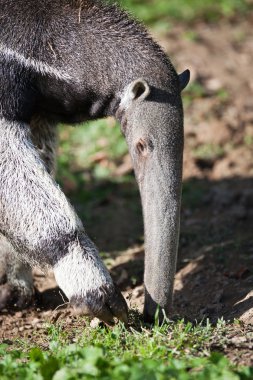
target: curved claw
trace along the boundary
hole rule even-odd
[[[113,318],[114,316],[111,312],[108,306],[106,305],[104,305],[102,309],[99,313],[96,314],[97,319],[98,318],[106,324],[110,326],[113,326],[114,324],[114,322]]]
[[[101,297],[101,295],[98,295],[100,290],[98,288],[98,292],[93,291],[92,293],[88,293],[85,298],[83,297],[72,297],[69,302],[78,310],[84,315],[98,318],[105,323],[110,326],[114,325],[114,317],[126,324],[128,323],[128,308],[126,302],[119,289],[118,289],[116,285],[107,289],[107,294],[105,297]]]
[[[115,290],[114,294],[110,296],[109,300],[107,302],[113,315],[119,320],[123,322],[126,326],[128,323],[128,307],[126,302],[123,296],[117,286],[115,284]]]

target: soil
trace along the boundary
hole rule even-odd
[[[164,37],[156,36],[170,56],[179,72],[189,67],[195,87],[191,91],[185,92],[185,133],[184,182],[178,267],[175,280],[173,316],[193,321],[208,318],[213,322],[222,317],[230,322],[235,318],[243,322],[231,325],[223,351],[236,363],[253,365],[253,291],[253,107],[252,99],[253,87],[252,73],[253,55],[253,14],[246,18],[230,21],[221,20],[218,24],[197,24],[190,26],[175,25]],[[143,260],[144,256],[140,202],[136,185],[123,183],[111,187],[111,193],[104,202],[94,202],[93,215],[88,221],[87,230],[101,250],[111,254],[105,259],[113,276],[128,301],[130,307],[142,310],[143,302]],[[24,311],[3,311],[0,316],[1,338],[8,342],[17,337],[28,337],[35,343],[41,342],[46,331],[43,324],[45,320],[55,321],[61,318],[70,329],[80,323],[71,309],[58,307],[67,301],[58,289],[51,273],[45,274],[35,269],[34,276],[36,292],[34,305]],[[118,164],[117,173],[131,172],[128,155]],[[83,206],[76,204],[77,210]]]

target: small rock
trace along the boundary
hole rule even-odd
[[[93,318],[91,322],[90,323],[90,327],[93,328],[97,328],[101,322],[98,318]]]
[[[40,323],[40,319],[38,318],[34,318],[31,322],[31,323],[33,326],[38,324],[39,321]]]
[[[238,345],[242,344],[243,343],[247,342],[247,338],[243,336],[236,336],[232,338],[231,341],[233,344]]]
[[[206,79],[205,84],[206,88],[210,91],[214,91],[213,92],[217,91],[222,88],[222,84],[221,81],[217,78],[211,78],[207,80]]]

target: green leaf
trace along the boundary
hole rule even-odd
[[[29,356],[32,361],[37,362],[43,363],[44,361],[44,357],[43,353],[39,348],[35,347],[30,350]]]

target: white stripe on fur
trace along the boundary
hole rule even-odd
[[[40,61],[33,58],[28,58],[16,51],[9,48],[3,44],[0,44],[0,53],[4,55],[7,59],[9,58],[17,60],[19,64],[21,64],[27,68],[32,68],[37,72],[38,72],[43,75],[49,75],[54,77],[58,79],[68,81],[72,79],[72,77],[67,73],[51,66],[46,63]]]
[[[86,242],[85,247],[80,245],[78,241],[70,243],[68,254],[62,257],[54,266],[54,273],[57,282],[69,299],[74,296],[84,300],[84,304],[87,292],[97,292],[96,297],[105,297],[105,289],[113,288],[113,283],[108,271],[101,259],[95,246],[88,246],[92,245],[86,236]],[[101,307],[101,304],[93,307]]]

